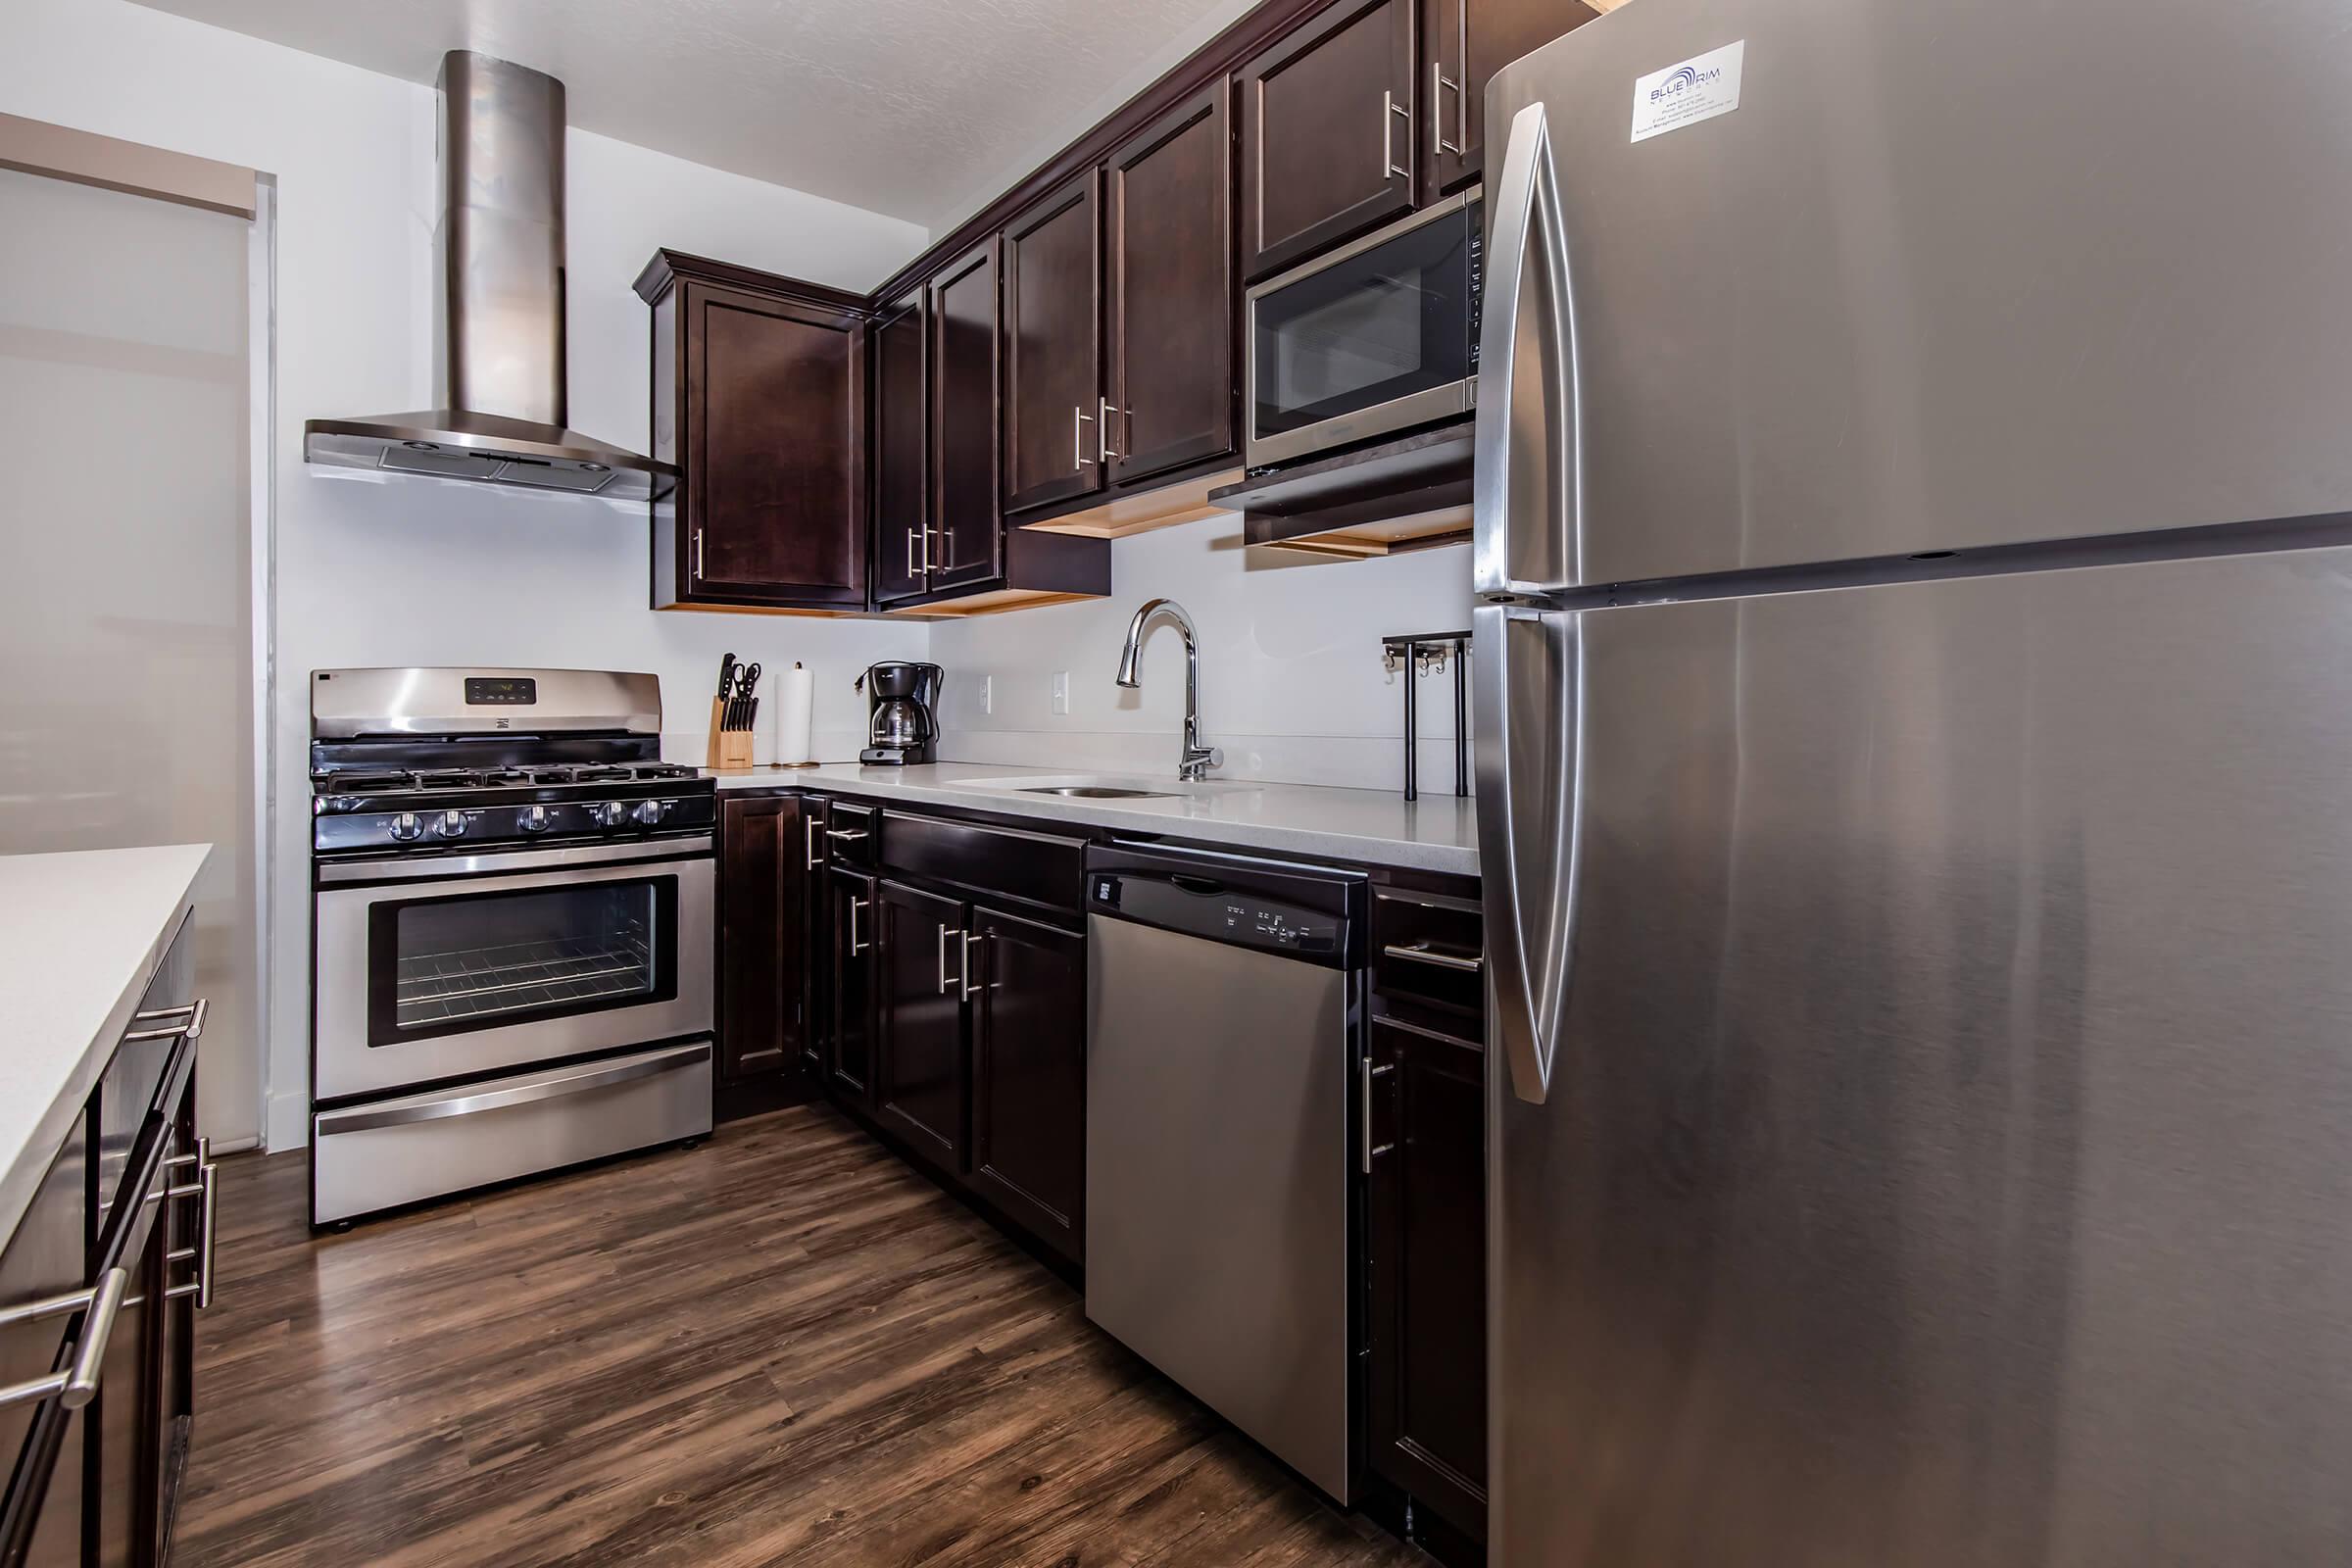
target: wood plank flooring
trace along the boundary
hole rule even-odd
[[[1055,1565],[1383,1568],[1430,1560],[1332,1508],[1084,1319],[1078,1295],[826,1107],[810,1105],[725,1126],[697,1151],[660,1152],[316,1239],[306,1231],[304,1155],[242,1159],[224,1166],[217,1304],[199,1319],[196,1425],[173,1568],[286,1564],[469,1565]]]

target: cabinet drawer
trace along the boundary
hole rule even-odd
[[[835,799],[831,805],[825,835],[830,859],[832,863],[868,870],[877,863],[881,810],[874,807]]]
[[[995,900],[1075,915],[1084,887],[1084,840],[884,810],[882,814],[881,853],[883,865],[910,876],[982,894]]]
[[[1372,904],[1373,989],[1385,997],[1417,1002],[1483,1021],[1485,994],[1482,910],[1475,902],[1436,894],[1375,889]]]

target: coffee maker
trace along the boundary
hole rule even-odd
[[[869,701],[868,744],[858,755],[862,764],[924,764],[936,761],[936,705],[944,673],[941,666],[927,662],[886,662],[869,666],[853,685],[866,693]]]

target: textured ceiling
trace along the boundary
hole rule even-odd
[[[445,49],[471,48],[545,71],[564,80],[573,126],[942,229],[969,214],[1245,8],[1249,0],[141,0],[154,8],[429,85]]]

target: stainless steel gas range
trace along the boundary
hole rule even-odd
[[[715,793],[710,779],[660,760],[660,685],[653,674],[529,669],[405,668],[321,670],[312,675],[313,885],[312,1219],[321,1224],[705,1133],[710,1129]]]

